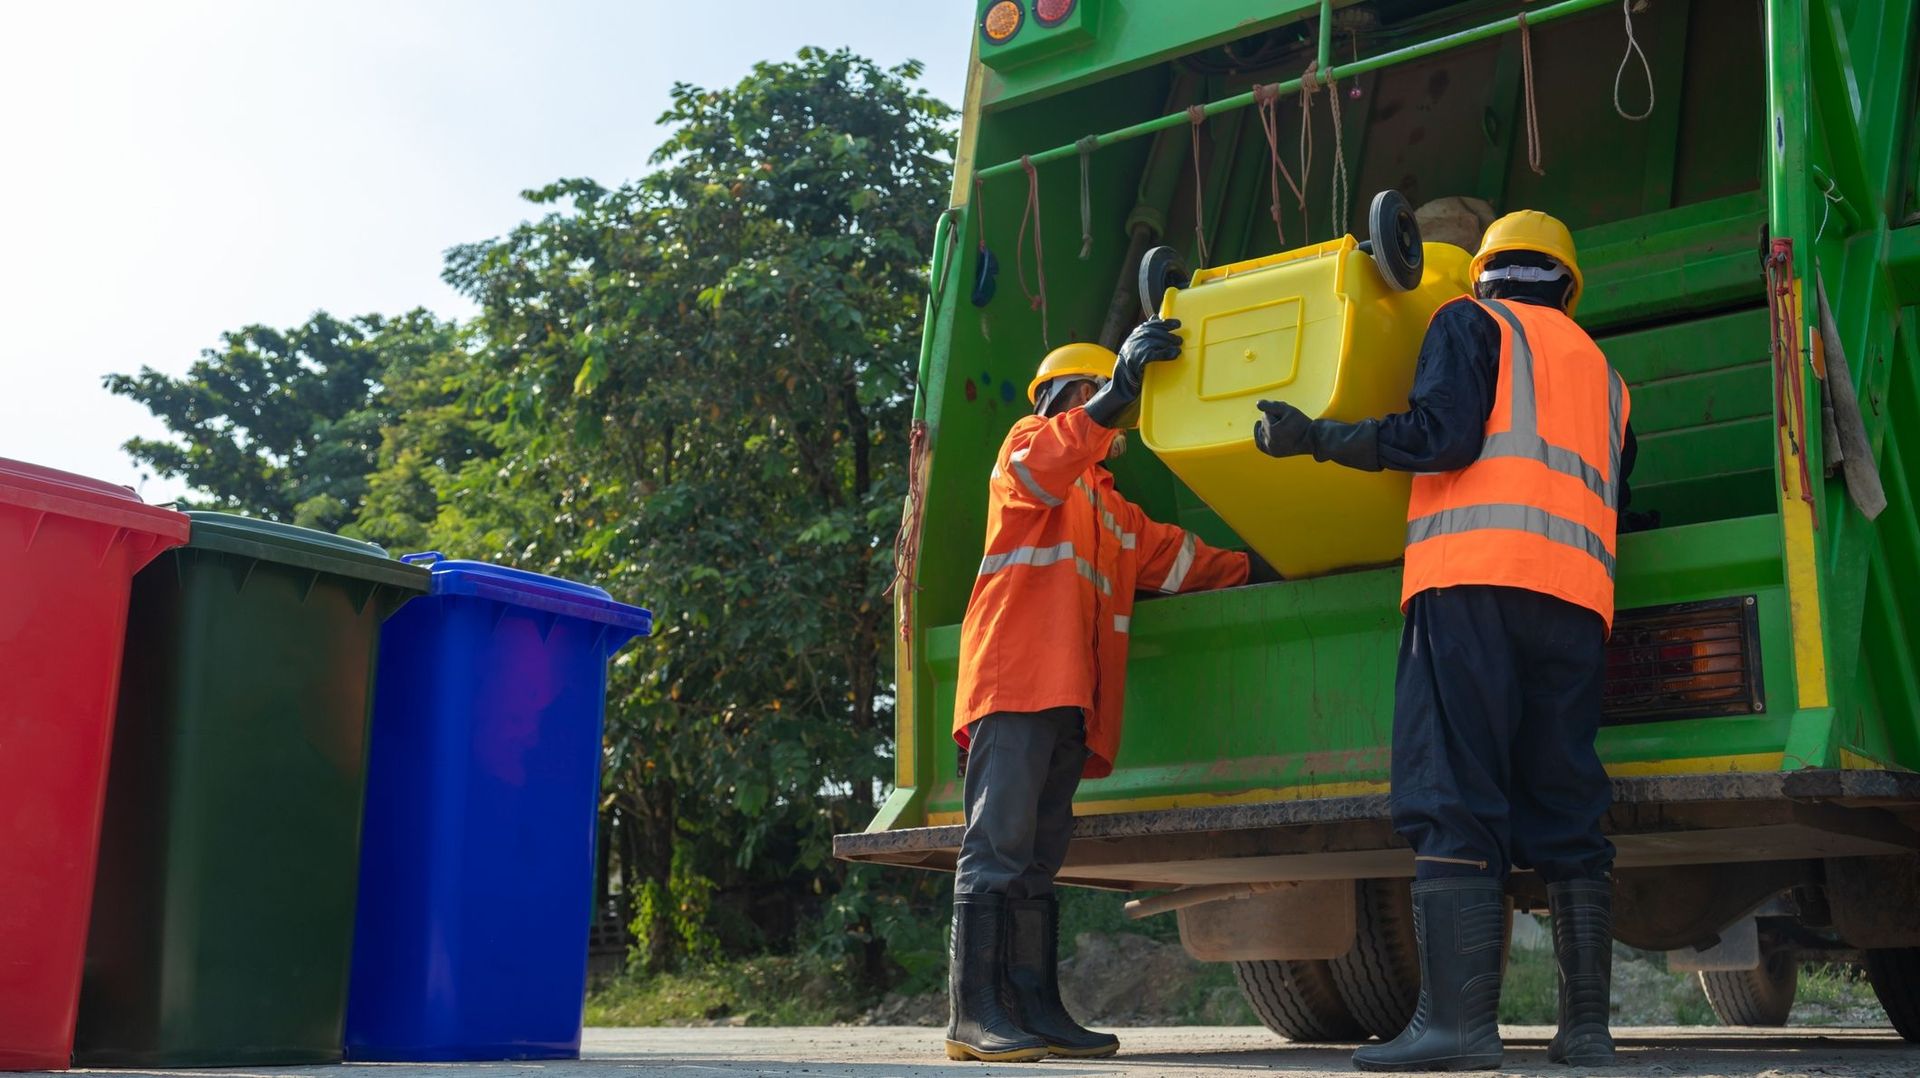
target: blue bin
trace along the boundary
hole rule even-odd
[[[388,620],[382,639],[369,750],[367,802],[346,1033],[348,1059],[397,1061],[575,1058],[579,1051],[593,895],[599,770],[608,660],[624,645],[652,628],[648,610],[615,602],[602,589],[484,563],[449,560],[434,552],[405,559],[431,565],[431,590]]]

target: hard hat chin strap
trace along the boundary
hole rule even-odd
[[[1525,283],[1542,283],[1571,278],[1571,273],[1564,264],[1556,263],[1552,268],[1543,268],[1521,265],[1515,265],[1484,270],[1479,276],[1478,283],[1483,284],[1502,281],[1509,281]]]

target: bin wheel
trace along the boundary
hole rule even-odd
[[[1138,293],[1144,318],[1151,319],[1159,317],[1163,297],[1168,287],[1185,288],[1190,279],[1182,258],[1173,247],[1159,246],[1151,249],[1142,256],[1138,273]]]
[[[1369,209],[1369,249],[1383,278],[1389,286],[1398,291],[1408,291],[1417,287],[1422,279],[1424,256],[1418,223],[1409,201],[1398,190],[1386,189],[1376,194]]]

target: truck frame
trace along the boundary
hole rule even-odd
[[[1148,246],[1172,244],[1193,264],[1236,261],[1357,231],[1370,192],[1396,187],[1420,203],[1457,195],[1556,213],[1573,228],[1588,287],[1577,316],[1631,385],[1640,450],[1632,507],[1660,512],[1660,526],[1619,538],[1618,605],[1600,750],[1615,781],[1616,936],[1700,973],[1723,1020],[1783,1023],[1797,960],[1861,961],[1900,1033],[1920,1040],[1920,566],[1920,160],[1915,0],[1658,0],[1638,11],[1615,0],[1538,3],[1288,0],[981,0],[952,197],[936,235],[915,415],[913,482],[901,539],[895,788],[866,832],[836,838],[840,858],[951,871],[960,835],[959,761],[950,736],[960,623],[981,548],[988,472],[1004,432],[1027,407],[1022,387],[1045,348],[1074,338],[1114,344],[1139,316],[1133,274]],[[1151,893],[1144,910],[1174,910],[1196,957],[1235,963],[1249,1000],[1273,1030],[1301,1041],[1394,1035],[1410,1014],[1418,983],[1406,890],[1414,864],[1389,825],[1386,788],[1399,610],[1397,565],[1140,603],[1136,614],[1123,743],[1113,776],[1082,784],[1063,882]],[[1143,447],[1115,462],[1117,486],[1150,513],[1227,547],[1240,540]],[[1517,909],[1544,909],[1540,881],[1518,872],[1509,885]]]

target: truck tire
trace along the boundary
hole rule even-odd
[[[1367,1033],[1382,1039],[1392,1039],[1405,1028],[1417,1005],[1420,983],[1419,963],[1412,918],[1411,881],[1400,879],[1356,880],[1356,929],[1354,946],[1347,954],[1329,961],[1330,972],[1347,1009]]]
[[[1288,1040],[1301,1043],[1348,1042],[1365,1039],[1366,1031],[1348,1010],[1339,993],[1326,960],[1265,960],[1234,962],[1236,978],[1245,999],[1267,1028]]]
[[[1732,1026],[1779,1027],[1787,1023],[1796,992],[1798,962],[1789,952],[1765,948],[1762,965],[1754,970],[1702,971],[1697,976],[1711,1008],[1722,1024]]]
[[[1867,949],[1865,963],[1868,978],[1892,1025],[1906,1041],[1920,1042],[1920,948]]]

